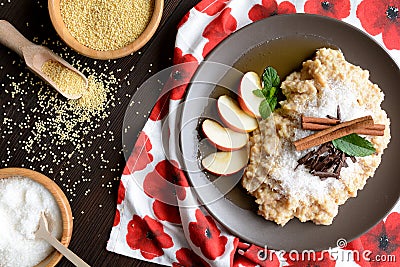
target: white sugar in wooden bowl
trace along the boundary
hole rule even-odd
[[[56,251],[44,240],[36,239],[34,234],[38,227],[40,213],[44,212],[49,219],[52,233],[63,245],[68,246],[72,235],[72,213],[69,203],[61,189],[49,178],[37,172],[31,170],[19,168],[6,168],[0,170],[0,218],[1,216],[0,227],[1,231],[0,236],[0,256],[1,266],[23,266],[48,267],[56,265],[62,257],[60,253]]]

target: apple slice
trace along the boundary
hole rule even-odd
[[[254,130],[258,127],[258,123],[256,119],[250,116],[241,109],[235,100],[226,95],[223,95],[218,98],[217,104],[217,108],[221,118],[226,125],[230,128],[235,131],[242,132],[250,132]]]
[[[230,151],[237,150],[245,146],[248,142],[248,133],[242,133],[236,132],[228,128],[226,128],[219,124],[219,123],[209,119],[203,120],[202,127],[203,133],[207,136],[208,140],[219,149],[223,151]]]
[[[229,152],[216,152],[209,155],[202,160],[202,164],[205,169],[212,173],[219,175],[229,175],[235,173],[239,171],[247,165],[248,161],[248,152],[246,148],[238,150]]]
[[[238,101],[242,109],[248,114],[253,117],[261,118],[259,110],[260,103],[265,99],[257,96],[252,91],[259,89],[260,91],[262,87],[260,78],[258,74],[254,72],[246,72],[242,78],[239,87],[239,97]]]

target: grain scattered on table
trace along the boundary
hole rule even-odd
[[[51,47],[57,47],[63,51],[59,55],[88,77],[88,88],[80,99],[74,100],[67,100],[28,70],[20,60],[15,60],[10,63],[22,71],[17,74],[5,74],[1,84],[3,89],[1,93],[8,101],[2,102],[1,127],[0,137],[5,140],[7,145],[0,163],[2,167],[9,167],[14,157],[19,154],[18,150],[24,154],[25,160],[19,167],[33,169],[50,176],[55,176],[58,183],[68,197],[69,201],[73,201],[82,188],[86,195],[90,194],[93,180],[98,179],[104,179],[103,183],[105,192],[111,194],[113,185],[118,184],[119,176],[122,167],[120,163],[111,165],[109,158],[110,152],[102,147],[94,147],[100,139],[114,142],[121,133],[119,129],[115,131],[109,127],[112,122],[110,118],[111,110],[121,103],[121,99],[116,96],[122,85],[121,79],[115,76],[111,68],[110,61],[105,61],[92,67],[88,67],[88,62],[83,62],[68,48],[61,41],[49,39],[41,40],[36,37],[34,42]],[[102,175],[101,177],[92,177],[98,168],[115,174],[111,182]],[[79,177],[71,177],[70,173],[76,167],[74,163],[83,169]],[[123,152],[118,145],[112,149],[122,156]],[[104,131],[98,129],[105,127]]]

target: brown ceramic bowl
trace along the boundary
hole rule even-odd
[[[55,182],[50,179],[44,175],[40,173],[28,169],[20,168],[5,168],[0,170],[0,179],[6,179],[11,177],[18,176],[25,177],[33,180],[39,183],[45,187],[53,196],[60,210],[61,216],[62,216],[63,226],[62,236],[60,241],[64,246],[68,247],[71,239],[73,227],[72,211],[69,203],[65,195]],[[35,267],[54,267],[61,260],[62,256],[58,251],[54,250],[50,255]]]
[[[154,34],[159,25],[163,12],[164,0],[155,0],[153,13],[150,21],[146,28],[138,38],[131,43],[124,47],[116,50],[105,51],[101,51],[95,50],[84,45],[77,41],[70,33],[63,21],[60,10],[60,0],[48,0],[48,7],[51,20],[53,25],[59,36],[63,39],[66,44],[79,53],[86,56],[91,58],[104,60],[120,58],[128,55],[138,50],[144,46],[151,38]]]
[[[398,87],[400,76],[399,67],[381,46],[360,30],[342,21],[310,14],[294,14],[274,16],[251,24],[230,35],[213,50],[199,67],[190,84],[182,111],[180,141],[183,163],[186,168],[188,177],[198,196],[210,213],[223,225],[233,233],[244,240],[262,247],[289,251],[293,249],[300,251],[307,249],[321,250],[344,245],[343,239],[349,242],[367,231],[375,225],[389,212],[399,199],[400,187],[398,176],[398,160],[400,156],[400,139],[396,134],[392,134],[392,139],[382,158],[382,162],[374,176],[369,179],[363,190],[358,191],[358,197],[350,199],[339,208],[339,213],[330,226],[316,225],[310,222],[302,223],[295,218],[282,227],[257,215],[257,207],[253,198],[246,193],[240,184],[241,173],[220,178],[201,169],[199,157],[202,148],[200,123],[203,118],[218,118],[215,101],[222,94],[236,95],[239,81],[244,72],[251,71],[261,72],[268,65],[274,66],[283,77],[300,67],[303,61],[312,57],[317,48],[330,47],[341,49],[348,61],[370,71],[370,80],[378,84],[385,94],[385,99],[382,105],[391,120],[391,133],[400,132],[399,108],[398,101],[400,94]]]

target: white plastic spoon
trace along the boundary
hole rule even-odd
[[[86,263],[70,250],[67,248],[61,243],[49,232],[47,219],[43,211],[40,215],[39,223],[39,227],[38,229],[35,233],[35,237],[38,238],[46,240],[49,244],[50,244],[58,251],[62,254],[76,266],[79,267],[91,267]]]

